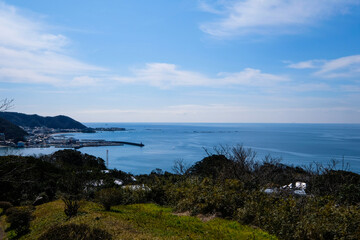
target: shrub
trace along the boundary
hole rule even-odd
[[[334,203],[335,201],[324,198],[310,199],[304,209],[306,213],[300,220],[294,235],[294,239],[359,239],[360,233],[360,212],[358,207],[352,206],[340,206]]]
[[[103,189],[95,193],[95,198],[99,203],[103,205],[106,211],[109,211],[111,207],[122,203],[123,197],[123,192],[121,189],[113,188],[105,188],[107,189]]]
[[[20,236],[28,232],[30,226],[30,222],[32,218],[31,211],[27,208],[17,208],[13,207],[8,209],[7,208],[6,214],[7,216],[6,221],[11,224],[10,225],[10,229],[15,230],[16,234]]]
[[[66,196],[67,197],[63,197],[62,199],[65,205],[64,212],[69,218],[76,216],[80,207],[79,201],[74,197]]]
[[[318,239],[358,239],[360,231],[360,212],[355,206],[349,207],[336,205],[334,201],[327,197],[307,198],[286,197],[270,195],[270,196],[260,192],[254,192],[248,196],[243,208],[238,209],[238,219],[241,223],[254,225],[260,227],[272,234],[276,235],[281,239],[293,239],[297,240]]]
[[[9,202],[5,201],[0,201],[0,207],[3,211],[2,213],[3,213],[8,209],[14,206]],[[1,215],[2,215],[1,213],[0,216]]]
[[[238,180],[227,180],[223,182],[214,182],[210,178],[206,178],[201,181],[197,179],[188,179],[186,182],[179,186],[175,186],[169,190],[168,195],[172,198],[176,208],[179,211],[190,211],[194,214],[208,214],[219,213],[224,217],[232,217],[236,211],[236,209],[243,206],[244,202],[244,195],[243,186]]]
[[[360,203],[360,175],[355,173],[338,170],[327,170],[322,174],[314,175],[309,184],[309,191],[313,194],[323,196],[330,195],[334,196],[339,204],[355,205]]]
[[[141,185],[141,187],[137,189],[132,189],[128,187],[123,188],[122,191],[122,196],[121,203],[124,204],[130,204],[143,203],[147,202],[148,198],[149,190],[143,189]]]
[[[107,232],[101,229],[95,228],[90,228],[88,225],[84,224],[67,224],[69,225],[55,226],[52,227],[40,237],[39,240],[70,240],[68,239],[75,240],[111,240],[112,236]]]

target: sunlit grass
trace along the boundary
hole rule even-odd
[[[103,229],[112,234],[113,239],[276,239],[263,231],[239,224],[238,222],[216,218],[207,222],[203,222],[198,217],[184,216],[177,216],[172,213],[172,208],[162,207],[152,204],[141,204],[111,207],[111,211],[105,211],[102,206],[91,202],[82,202],[82,206],[78,215],[70,219],[67,218],[63,211],[64,205],[62,201],[56,201],[37,206],[33,214],[35,218],[31,223],[30,233],[19,239],[37,239],[52,226],[71,223],[84,223],[90,226]]]

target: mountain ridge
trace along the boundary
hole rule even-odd
[[[47,116],[45,117],[35,114],[27,114],[15,112],[0,112],[0,117],[18,126],[31,128],[38,127],[45,127],[57,129],[86,129],[87,127],[81,123],[69,117],[64,115],[60,115],[52,117]]]

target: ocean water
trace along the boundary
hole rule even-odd
[[[350,165],[350,171],[360,173],[360,124],[198,124],[128,123],[87,123],[88,127],[125,127],[127,131],[87,133],[76,133],[67,135],[79,139],[100,139],[117,141],[142,142],[146,146],[142,148],[128,145],[107,147],[92,147],[79,149],[82,152],[97,156],[105,160],[107,149],[109,153],[109,168],[114,168],[135,174],[148,173],[157,167],[170,172],[175,160],[182,159],[188,164],[192,164],[207,156],[205,149],[213,153],[213,146],[225,145],[232,146],[240,144],[257,152],[257,159],[261,159],[268,155],[282,158],[282,163],[294,165],[307,166],[312,163],[317,162],[327,164],[333,159],[340,161],[339,169],[343,160]],[[1,148],[0,155],[13,154],[31,155],[36,154],[47,154],[60,149],[55,148],[35,149],[11,149]]]

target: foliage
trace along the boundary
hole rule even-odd
[[[29,134],[28,133],[18,126],[5,119],[1,118],[0,119],[0,133],[4,133],[5,134],[5,138],[6,140],[13,139],[14,142],[23,141],[25,136]]]
[[[143,189],[141,185],[138,189],[132,189],[128,187],[123,188],[122,191],[122,195],[123,195],[121,203],[123,204],[127,204],[144,203],[148,202],[149,198],[150,198],[149,196],[150,190],[146,189]]]
[[[219,219],[215,219],[205,222],[202,221],[196,217],[174,215],[171,208],[167,207],[163,207],[153,204],[120,205],[112,207],[112,211],[101,211],[102,206],[96,203],[84,201],[81,209],[84,214],[80,216],[67,220],[66,224],[86,224],[92,229],[97,228],[105,231],[112,235],[113,239],[145,239],[143,240],[162,239],[232,239],[277,239],[273,236],[271,236],[261,230],[242,225],[234,221]],[[63,225],[66,218],[63,212],[63,203],[60,201],[54,201],[38,206],[34,212],[35,218],[31,223],[31,232],[21,239],[32,240],[38,239],[53,226]]]
[[[311,180],[309,191],[314,194],[322,196],[331,195],[336,198],[338,203],[343,204],[354,205],[360,203],[360,175],[355,173],[339,170],[325,170],[323,174],[315,174]]]
[[[81,152],[74,150],[68,149],[64,149],[66,150],[60,150],[50,155],[45,157],[44,155],[43,160],[49,162],[53,163],[58,166],[64,168],[81,168],[82,170],[87,169],[98,169],[102,170],[106,169],[105,163],[103,159],[90,155],[81,153]]]
[[[356,239],[360,230],[360,211],[354,207],[337,206],[330,198],[306,198],[308,199],[290,197],[284,198],[271,195],[270,196],[260,192],[254,192],[247,199],[243,208],[238,209],[238,220],[244,224],[250,224],[258,226],[267,231],[278,236],[282,239],[338,239],[342,238],[347,239]]]
[[[68,225],[54,226],[52,227],[39,238],[39,240],[49,240],[47,239],[56,240],[66,240],[70,239],[75,240],[111,240],[112,236],[104,230],[96,228],[91,229],[88,225],[84,224],[66,224]]]
[[[9,201],[17,205],[25,201],[30,202],[34,201],[40,194],[46,194],[45,199],[52,201],[58,191],[72,195],[76,195],[84,193],[85,185],[89,182],[103,178],[105,174],[100,171],[105,168],[104,162],[102,159],[72,150],[62,150],[48,156],[33,157],[13,156],[0,156],[0,182],[1,188],[0,195],[0,199]]]
[[[80,204],[78,199],[76,198],[78,197],[70,196],[64,196],[62,199],[65,205],[64,212],[69,218],[76,216],[78,212],[79,207],[80,209]]]
[[[217,213],[224,217],[232,217],[238,207],[242,207],[244,203],[244,186],[237,180],[226,180],[223,182],[215,182],[208,178],[201,180],[194,178],[192,178],[168,190],[169,194],[172,198],[178,211],[190,211],[194,214],[202,213],[203,214],[212,214]]]
[[[7,208],[6,214],[7,216],[6,221],[11,224],[10,225],[10,229],[15,231],[17,235],[18,236],[19,236],[23,235],[29,231],[30,226],[30,222],[32,218],[31,212],[30,209],[26,208],[17,208],[13,207],[8,209]]]
[[[14,206],[9,202],[4,201],[0,201],[0,209],[2,209],[4,213],[7,209],[8,209]]]
[[[56,184],[59,179],[61,179],[61,170],[51,164],[34,157],[10,156],[0,156],[0,186],[1,184],[0,198],[11,202],[17,205],[24,201],[33,201],[40,193],[45,192],[48,196],[50,200],[53,198],[57,189]]]
[[[192,175],[205,178],[206,177],[212,178],[213,179],[226,178],[230,177],[226,174],[232,169],[234,165],[232,161],[228,159],[223,155],[211,155],[196,163],[191,167],[188,170],[189,174]]]
[[[240,146],[215,148],[215,154],[209,155],[189,168],[183,166],[181,161],[176,163],[176,169],[180,170],[175,175],[157,168],[149,174],[138,175],[134,181],[133,175],[116,170],[103,173],[104,165],[103,160],[71,150],[60,151],[48,156],[38,158],[10,156],[0,158],[0,183],[3,191],[0,192],[0,199],[11,201],[16,205],[31,200],[45,192],[49,200],[58,192],[95,199],[111,212],[101,211],[89,215],[95,223],[106,214],[121,217],[122,231],[135,225],[141,229],[151,222],[159,232],[147,232],[152,236],[162,236],[167,233],[159,231],[169,231],[156,224],[165,224],[170,230],[173,225],[173,236],[177,236],[174,232],[179,231],[176,221],[161,211],[137,209],[141,213],[131,216],[128,204],[153,202],[162,205],[172,206],[175,210],[194,214],[215,215],[237,220],[241,223],[256,226],[278,236],[283,239],[356,239],[360,232],[360,175],[331,167],[324,167],[317,165],[316,169],[288,166],[280,163],[280,159],[267,156],[261,161],[255,161],[255,152]],[[307,182],[306,196],[295,196],[291,190],[280,190],[283,186],[298,181]],[[276,194],[264,194],[264,188],[278,189]],[[114,185],[114,179],[121,179],[125,185],[121,187]],[[62,214],[54,218],[54,222],[65,217],[62,204],[61,210]],[[186,228],[196,231],[196,223],[190,222]],[[203,228],[199,226],[202,237],[207,234]],[[67,221],[77,222],[78,216]],[[77,205],[71,202],[69,210]],[[115,236],[113,231],[106,228],[108,232]],[[43,220],[42,227],[49,220]],[[213,236],[223,237],[213,232]],[[128,239],[135,238],[133,234]]]
[[[106,189],[102,189],[99,191],[95,193],[95,197],[96,201],[97,201],[103,205],[106,211],[109,211],[111,207],[117,205],[121,203],[123,199],[123,192],[121,189],[115,188],[108,188]]]

